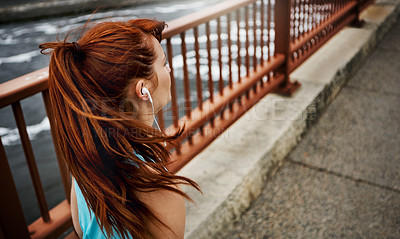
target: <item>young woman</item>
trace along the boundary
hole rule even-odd
[[[180,132],[172,136],[166,136],[152,127],[154,114],[163,108],[170,100],[170,70],[167,64],[165,55],[160,44],[162,31],[166,25],[163,21],[138,19],[125,22],[105,22],[94,25],[76,42],[57,42],[40,44],[42,53],[52,52],[49,68],[49,88],[60,152],[73,178],[71,194],[71,209],[73,224],[79,236],[86,238],[184,238],[185,212],[184,197],[189,198],[180,188],[180,184],[190,185],[198,189],[198,185],[189,179],[171,174],[165,168],[169,160],[169,153],[164,146],[165,142],[173,141]]]

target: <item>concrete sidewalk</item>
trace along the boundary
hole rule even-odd
[[[400,131],[399,48],[399,26],[400,0],[379,0],[361,13],[366,22],[362,28],[346,27],[339,32],[290,75],[293,80],[298,80],[302,85],[291,97],[269,94],[260,101],[182,169],[179,173],[198,182],[203,192],[203,196],[188,188],[188,192],[197,204],[187,204],[186,239],[231,238],[328,238],[333,237],[358,238],[398,238],[400,225],[400,148]],[[391,33],[373,54],[377,46],[387,32]],[[328,105],[330,109],[322,115]],[[318,126],[312,127],[317,120]]]
[[[293,152],[286,158],[282,167],[267,184],[261,194],[235,225],[227,238],[330,238],[334,237],[345,238],[400,238],[400,20],[395,25],[357,73],[348,83],[319,119],[316,125],[311,128]]]

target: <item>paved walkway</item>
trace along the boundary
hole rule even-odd
[[[370,56],[365,64],[343,89],[317,122],[307,133],[295,150],[288,156],[280,170],[274,175],[265,187],[262,193],[235,225],[228,238],[383,238],[400,238],[400,21],[398,21]]]

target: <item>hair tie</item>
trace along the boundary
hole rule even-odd
[[[84,55],[80,46],[77,42],[72,42],[73,46],[74,44],[73,50],[74,56],[77,61],[82,61],[84,57]]]
[[[81,53],[81,49],[80,45],[76,42],[72,42],[72,43],[74,46],[74,51],[77,53]]]

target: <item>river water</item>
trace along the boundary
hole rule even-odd
[[[105,19],[112,20],[126,20],[136,18],[155,18],[159,20],[169,21],[215,4],[223,0],[192,0],[183,2],[173,2],[141,5],[136,7],[99,13],[95,14],[84,14],[52,18],[21,23],[13,23],[0,25],[0,83],[4,82],[25,74],[44,67],[48,65],[49,57],[40,54],[38,47],[40,43],[62,39],[70,31],[84,24],[92,16],[93,20]],[[57,163],[49,129],[49,124],[40,93],[26,99],[21,102],[28,130],[49,208],[53,207],[63,200],[65,196],[63,191]],[[23,208],[27,223],[31,223],[40,216],[39,210],[30,177],[14,120],[12,114],[11,107],[0,108],[0,135],[6,151]],[[193,46],[194,37],[189,33],[185,41],[189,44],[187,53],[191,86],[195,85],[195,62]],[[173,64],[177,81],[182,81],[182,58],[179,54],[180,46],[180,38],[173,38],[174,55]],[[200,28],[200,35],[199,39],[201,51],[201,69],[202,75],[207,75],[207,53],[205,49],[206,39],[204,35],[204,28]],[[183,84],[177,83],[178,105],[183,105]],[[211,36],[213,48],[213,56],[218,54],[216,47],[217,36],[214,32]],[[213,60],[213,68],[214,80],[218,79],[219,70],[217,61]],[[222,62],[227,62],[227,47],[223,46],[222,50],[224,58]],[[232,30],[237,32],[236,23],[232,21]],[[227,36],[224,32],[221,36],[225,43]],[[166,124],[170,123],[172,117],[166,117]],[[207,82],[205,78],[203,89],[207,89]],[[211,27],[215,29],[216,23],[211,21]],[[232,48],[233,55],[237,53],[237,48]],[[194,99],[196,92],[193,86],[192,94]],[[222,28],[226,27],[226,22],[222,21]],[[204,90],[204,97],[208,96],[208,92]],[[224,77],[229,73],[225,68]],[[238,67],[233,66],[235,72]],[[237,34],[232,32],[232,37]],[[240,39],[243,44],[245,39]],[[242,57],[246,52],[241,52]]]

